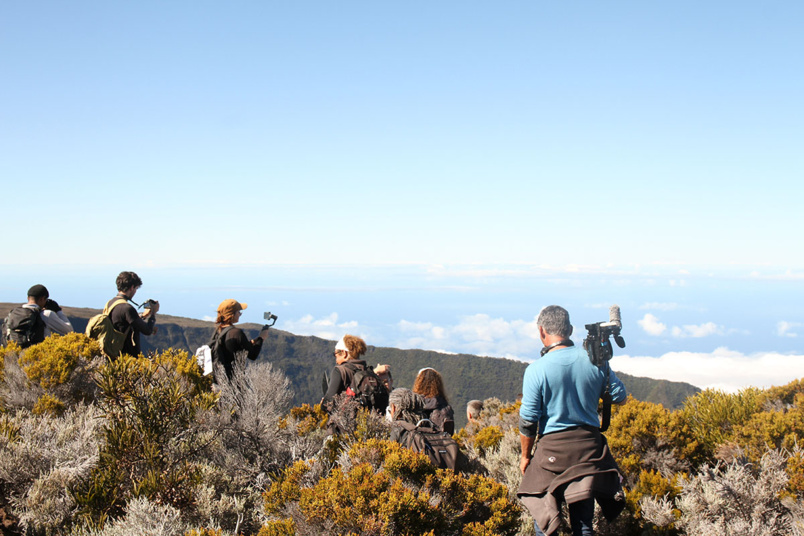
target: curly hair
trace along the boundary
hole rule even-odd
[[[359,359],[367,350],[367,346],[364,340],[356,336],[347,334],[343,336],[344,343],[348,349],[349,355],[349,359]]]
[[[119,274],[116,280],[117,290],[121,292],[125,291],[132,287],[140,287],[143,283],[139,276],[135,272],[125,271]]]
[[[392,404],[395,409],[395,414],[391,416],[393,420],[403,420],[415,424],[424,417],[424,401],[422,396],[406,388],[396,388],[389,395],[389,408]]]
[[[424,397],[433,398],[439,396],[447,400],[446,394],[441,374],[434,369],[430,368],[425,368],[420,371],[415,380],[412,391]]]

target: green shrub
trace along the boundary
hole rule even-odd
[[[98,383],[102,393],[100,401],[107,420],[103,432],[105,442],[100,451],[100,462],[84,486],[76,495],[83,520],[90,526],[102,526],[108,517],[116,518],[124,513],[126,503],[138,496],[180,509],[188,509],[193,501],[193,489],[198,482],[197,468],[193,462],[202,447],[199,429],[196,424],[196,417],[201,411],[213,408],[217,397],[201,388],[203,383],[194,358],[185,352],[167,351],[150,359],[123,356],[102,366],[99,372]]]
[[[744,424],[756,413],[761,410],[760,397],[760,390],[753,388],[747,388],[735,394],[726,393],[718,390],[708,389],[690,397],[686,400],[681,411],[684,420],[689,426],[699,448],[696,461],[700,463],[705,463],[712,460],[717,447],[733,440],[734,434],[734,429]]]

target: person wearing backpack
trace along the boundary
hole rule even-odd
[[[126,335],[123,343],[121,353],[136,357],[143,353],[140,341],[140,335],[149,336],[157,332],[156,315],[159,309],[159,303],[155,301],[149,301],[148,307],[142,314],[138,314],[135,308],[129,303],[133,298],[143,283],[139,276],[135,272],[125,271],[119,274],[116,280],[118,294],[107,302],[105,309],[115,330]]]
[[[28,290],[27,303],[13,309],[9,313],[3,326],[4,339],[8,342],[16,342],[22,349],[44,341],[46,334],[47,326],[41,314],[49,297],[49,292],[44,285],[38,284],[33,286]]]
[[[449,433],[427,419],[427,414],[424,397],[408,389],[402,388],[397,388],[390,393],[388,418],[391,422],[391,439],[416,452],[427,455],[433,465],[445,469],[460,470],[464,465],[466,461],[456,442]]]
[[[232,379],[237,353],[246,352],[246,357],[250,360],[256,360],[259,355],[264,341],[267,337],[267,328],[263,329],[255,339],[249,340],[243,331],[234,325],[239,321],[243,310],[247,309],[247,304],[233,299],[227,299],[220,304],[217,310],[216,323],[217,327],[209,345],[212,353],[213,375],[216,383],[220,383],[219,370],[216,364],[221,365],[228,380]]]
[[[383,382],[365,360],[359,359],[368,351],[365,341],[358,337],[347,334],[342,337],[336,345],[334,354],[336,365],[331,373],[327,390],[322,400],[324,404],[332,402],[337,395],[345,393],[356,398],[361,405],[378,413],[384,414],[388,404],[388,390]]]
[[[454,411],[447,399],[442,377],[440,373],[432,368],[428,367],[420,370],[414,382],[412,391],[422,396],[425,402],[425,410],[428,419],[444,431],[450,434],[454,434]]]

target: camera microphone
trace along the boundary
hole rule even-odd
[[[622,329],[620,310],[619,306],[615,304],[610,307],[609,314],[609,322],[601,323],[601,327],[615,327],[619,329]]]

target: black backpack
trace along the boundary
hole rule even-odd
[[[363,368],[358,368],[345,364],[337,367],[341,373],[344,383],[348,385],[346,392],[347,396],[352,396],[365,408],[384,414],[388,405],[389,395],[388,391],[381,380],[370,366]]]
[[[391,437],[403,446],[419,453],[426,454],[433,465],[443,469],[450,469],[456,472],[462,463],[462,454],[456,441],[447,433],[441,430],[429,420],[424,419],[415,424],[400,420],[394,422]]]
[[[38,310],[32,308],[20,306],[15,308],[10,311],[5,321],[3,329],[7,341],[12,341],[18,344],[22,348],[26,348],[32,345],[44,341],[45,325]]]
[[[221,352],[225,342],[225,335],[235,326],[228,326],[220,330],[216,330],[208,344],[210,348],[212,357],[213,364],[221,362]]]

